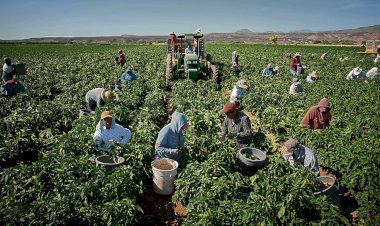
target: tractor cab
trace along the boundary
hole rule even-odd
[[[194,80],[198,79],[201,69],[200,68],[199,59],[197,55],[197,54],[192,53],[194,54],[187,53],[189,54],[185,54],[184,65],[184,70],[187,78],[194,79]]]

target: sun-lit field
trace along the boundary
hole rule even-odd
[[[357,65],[367,71],[374,67],[373,56],[358,55],[359,47],[247,45],[239,44],[206,44],[206,52],[211,54],[218,67],[220,82],[219,86],[210,80],[174,80],[171,92],[165,91],[166,46],[160,45],[59,45],[47,44],[13,45],[1,44],[0,49],[2,56],[10,56],[14,62],[26,63],[28,74],[19,78],[28,91],[9,99],[0,96],[0,117],[12,127],[8,132],[5,123],[0,125],[0,225],[128,225],[150,223],[143,208],[148,186],[152,180],[151,162],[154,155],[154,144],[160,129],[169,122],[168,111],[176,110],[184,113],[189,121],[189,129],[185,134],[185,150],[188,160],[177,176],[172,202],[181,202],[187,211],[187,216],[177,221],[185,225],[258,225],[301,224],[334,225],[355,224],[378,225],[380,221],[380,109],[380,81],[378,77],[370,80],[346,81],[346,75]],[[221,142],[218,135],[223,118],[218,112],[228,100],[224,94],[233,87],[238,78],[231,70],[231,54],[235,49],[240,55],[240,78],[246,79],[250,87],[243,103],[246,110],[253,113],[252,123],[254,140],[252,146],[266,152],[269,163],[252,177],[241,175],[235,162],[236,150],[232,142]],[[109,175],[95,165],[95,158],[101,154],[96,149],[92,137],[103,110],[111,111],[119,124],[130,129],[133,135],[129,144],[117,150],[125,159],[125,164],[117,168]],[[291,167],[280,159],[281,144],[289,138],[294,138],[317,153],[321,172],[336,176],[339,186],[341,207],[332,204],[326,196],[316,196],[316,177],[303,167]],[[86,92],[94,88],[112,88],[129,65],[136,73],[139,79],[127,85],[120,91],[120,100],[96,109],[96,114],[79,118],[79,111],[84,105]],[[310,106],[316,105],[324,96],[330,99],[332,120],[328,128],[316,132],[298,125]],[[288,94],[292,81],[287,53],[301,52],[301,62],[307,66],[306,74],[299,76],[305,92],[294,97]],[[263,77],[260,72],[269,63],[279,66],[283,74],[272,78]],[[114,63],[115,54],[122,48],[126,52],[127,63],[123,68]],[[318,71],[318,80],[313,84],[307,84],[304,77],[312,71]],[[348,61],[341,63],[337,58],[343,55],[348,57]],[[327,59],[323,61],[319,56],[328,51]]]

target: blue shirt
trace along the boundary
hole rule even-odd
[[[262,75],[265,76],[274,76],[276,73],[277,72],[272,69],[274,68],[264,68],[262,72]]]
[[[125,83],[127,81],[132,81],[137,80],[137,76],[133,73],[132,72],[128,73],[126,72],[124,73],[123,73],[120,79],[121,81],[121,83]]]
[[[177,161],[179,161],[182,157],[179,150],[183,150],[185,141],[181,128],[186,124],[187,124],[187,120],[184,114],[179,112],[173,112],[171,123],[162,128],[159,133],[156,141],[155,150],[156,158],[168,157]]]

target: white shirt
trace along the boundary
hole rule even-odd
[[[126,144],[130,139],[132,134],[130,130],[121,126],[121,125],[114,123],[112,125],[110,129],[106,129],[104,125],[102,125],[100,121],[93,136],[93,138],[99,150],[104,151],[110,151],[112,146],[112,142],[117,142],[122,144]],[[99,128],[102,127],[101,129]]]
[[[188,54],[192,54],[193,52],[192,48],[189,48],[189,47],[185,49],[185,53]]]
[[[378,68],[376,67],[374,67],[368,71],[366,75],[367,77],[368,78],[373,78],[378,75]]]
[[[235,103],[233,102],[240,101],[241,101],[245,95],[246,91],[247,90],[240,87],[237,85],[236,84],[233,88],[233,89],[230,96],[230,102]]]
[[[9,67],[5,62],[3,66],[3,71],[7,73],[9,73],[13,71],[13,68],[12,63]]]

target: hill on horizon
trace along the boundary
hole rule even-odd
[[[354,28],[356,29],[350,29],[331,31],[314,31],[307,29],[297,30],[290,32],[274,32],[270,31],[264,32],[254,32],[248,29],[240,29],[233,33],[207,33],[203,35],[208,42],[231,42],[254,43],[266,43],[270,35],[278,35],[278,43],[288,44],[309,43],[330,43],[328,42],[351,44],[359,44],[364,41],[369,40],[380,40],[380,25],[373,25],[373,26]],[[123,43],[165,43],[168,37],[167,35],[142,35],[124,34],[117,36],[107,36],[85,37],[49,37],[31,38],[20,40],[0,40],[0,43],[50,43],[89,44],[93,43],[98,44]]]

